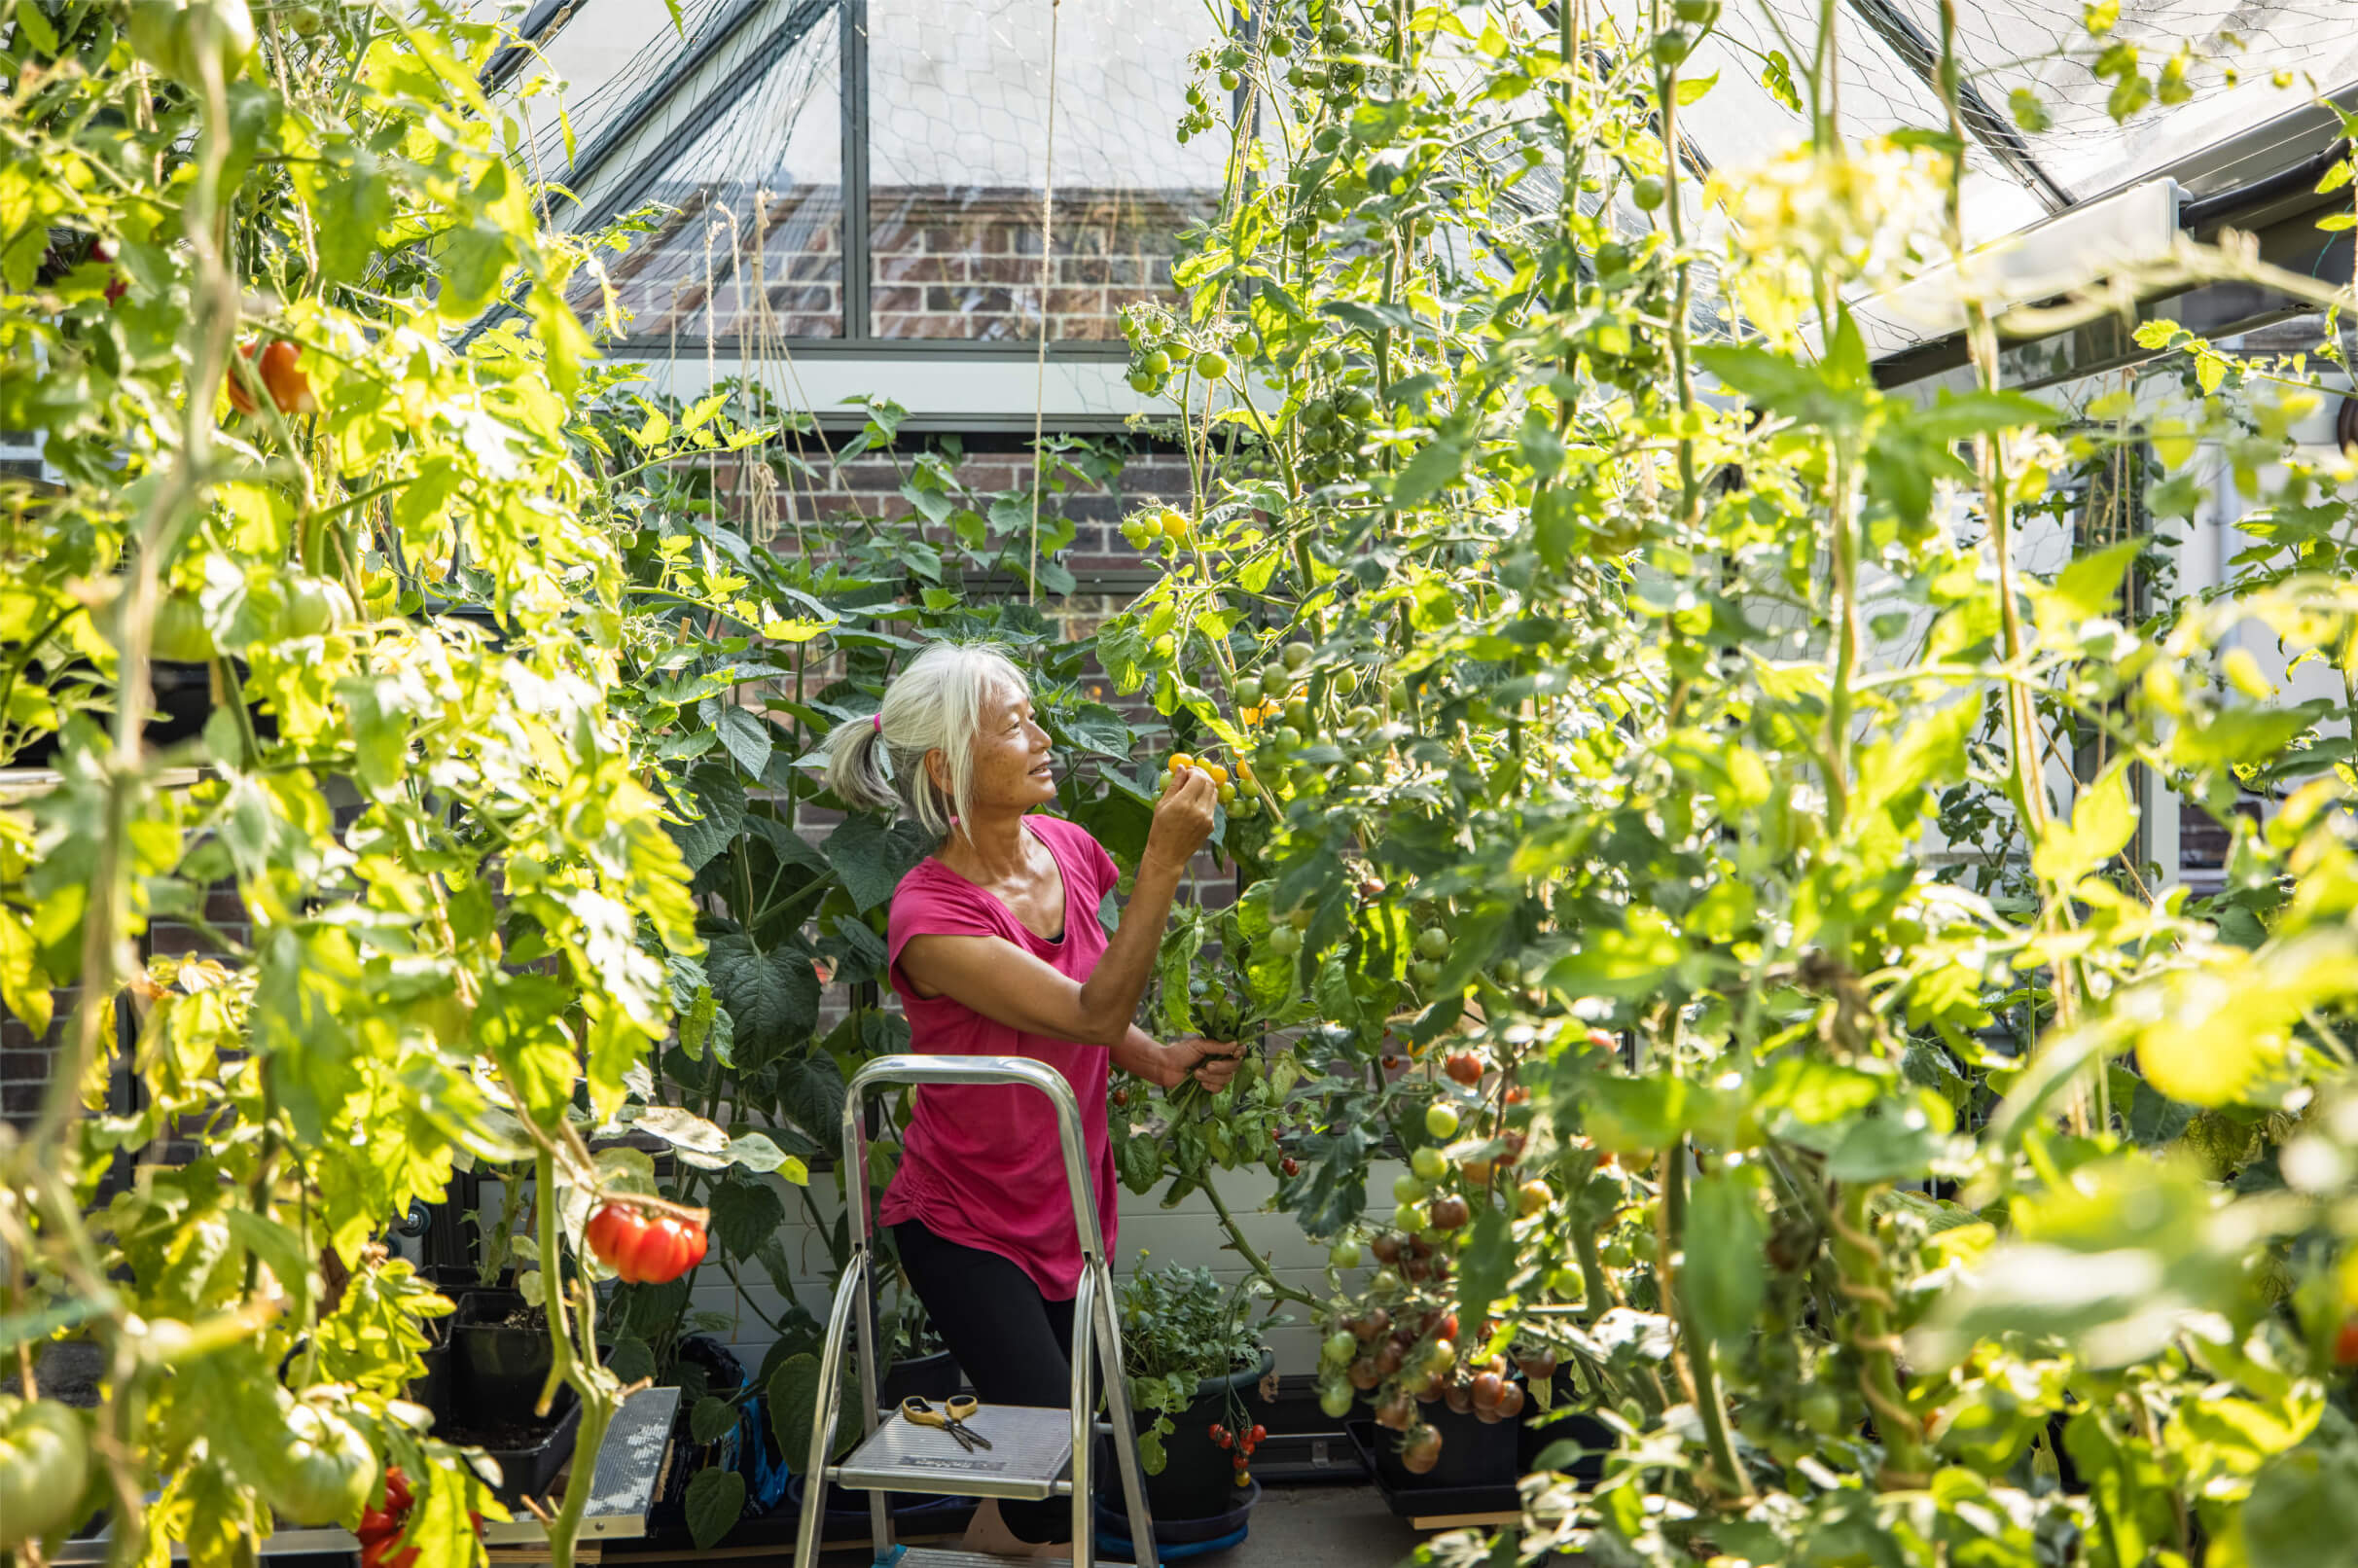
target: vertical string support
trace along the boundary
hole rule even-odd
[[[1044,439],[1045,363],[1050,321],[1049,301],[1053,286],[1054,267],[1053,239],[1054,155],[1060,0],[1050,0],[1051,27],[1049,44],[1046,144],[1044,151],[1040,320],[1037,338],[1033,467],[1028,563],[1026,580],[1027,601],[1037,607],[1038,530],[1044,484],[1042,444]]]

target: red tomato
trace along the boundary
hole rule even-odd
[[[362,1568],[414,1568],[420,1557],[420,1548],[412,1547],[398,1551],[394,1550],[399,1535],[395,1533],[363,1541],[360,1555]]]
[[[385,1479],[385,1511],[396,1517],[407,1513],[413,1503],[413,1495],[403,1471],[396,1465],[387,1468]]]
[[[402,1527],[402,1520],[393,1514],[374,1507],[365,1508],[356,1534],[364,1546],[372,1542],[398,1535]]]
[[[2344,1320],[2338,1332],[2335,1349],[2336,1364],[2344,1368],[2358,1365],[2358,1317]]]
[[[586,1237],[595,1255],[628,1283],[664,1283],[676,1278],[703,1258],[708,1244],[702,1225],[667,1214],[654,1216],[630,1204],[609,1203],[596,1212],[586,1229]]]
[[[312,411],[316,407],[307,376],[300,368],[301,349],[297,343],[278,339],[262,350],[259,366],[263,381],[281,413]]]

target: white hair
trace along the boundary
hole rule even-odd
[[[939,839],[948,837],[954,826],[971,815],[975,745],[985,693],[994,685],[1008,683],[1021,697],[1029,695],[1028,681],[1006,652],[996,645],[937,643],[925,649],[888,686],[877,714],[840,722],[828,737],[828,784],[848,806],[906,811]],[[949,782],[947,792],[934,781],[925,761],[936,750],[942,753]]]

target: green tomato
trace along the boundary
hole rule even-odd
[[[1707,27],[1716,22],[1721,12],[1721,0],[1674,0],[1673,13],[1679,22],[1693,26]]]
[[[1330,1263],[1338,1269],[1348,1269],[1357,1267],[1361,1261],[1361,1246],[1355,1239],[1344,1237],[1338,1240],[1330,1250]]]
[[[201,89],[203,60],[209,49],[225,83],[237,76],[256,47],[255,26],[245,0],[138,0],[132,7],[128,31],[134,53],[166,76],[193,89]]]
[[[324,15],[316,5],[305,4],[295,7],[286,17],[290,27],[299,37],[309,38],[317,36],[324,23]]]
[[[1566,1266],[1555,1269],[1549,1276],[1548,1283],[1550,1290],[1554,1294],[1569,1301],[1579,1301],[1585,1298],[1586,1288],[1585,1278],[1578,1268]]]
[[[1426,1207],[1422,1202],[1399,1204],[1394,1213],[1393,1224],[1395,1228],[1405,1233],[1412,1235],[1423,1231],[1428,1228],[1430,1221]]]
[[[1215,350],[1206,350],[1196,357],[1195,368],[1198,374],[1209,380],[1220,380],[1226,377],[1230,370],[1230,364],[1225,355]]]
[[[1360,679],[1357,669],[1350,667],[1345,667],[1335,674],[1331,680],[1331,688],[1338,695],[1348,696],[1357,690]]]
[[[151,651],[155,659],[175,662],[203,662],[211,659],[219,650],[203,621],[200,606],[194,595],[176,592],[167,594],[161,600],[153,625]]]
[[[1136,392],[1152,394],[1156,389],[1158,382],[1155,376],[1142,370],[1130,374],[1126,380]]]
[[[1347,1330],[1338,1329],[1324,1340],[1323,1355],[1326,1362],[1339,1366],[1346,1364],[1355,1354],[1358,1343],[1357,1337]]]
[[[1402,1204],[1414,1204],[1425,1196],[1427,1190],[1426,1183],[1411,1170],[1399,1173],[1392,1185],[1392,1193],[1396,1202]]]
[[[1150,375],[1159,378],[1168,374],[1171,368],[1171,361],[1166,351],[1158,348],[1148,352],[1141,360],[1141,369]]]
[[[1235,70],[1222,70],[1218,77],[1221,87],[1225,89],[1233,91],[1240,85],[1240,76]]]
[[[1631,187],[1631,200],[1642,211],[1653,211],[1661,207],[1666,197],[1666,189],[1663,181],[1658,176],[1646,175],[1635,180]]]
[[[1268,53],[1273,56],[1279,58],[1287,57],[1292,53],[1293,45],[1291,34],[1281,27],[1272,31],[1268,40]]]
[[[1395,1270],[1387,1267],[1377,1270],[1372,1277],[1370,1283],[1371,1294],[1378,1298],[1396,1296],[1401,1288],[1401,1277]]]
[[[1447,1162],[1440,1149],[1431,1145],[1418,1147],[1411,1156],[1411,1172],[1423,1183],[1428,1184],[1439,1182],[1447,1170]]]
[[[1346,775],[1352,786],[1365,787],[1373,785],[1377,778],[1374,767],[1364,761],[1354,761],[1348,766]]]
[[[1304,738],[1302,730],[1292,725],[1280,725],[1272,733],[1271,739],[1279,750],[1284,751],[1298,748],[1303,744]]]
[[[1348,726],[1357,730],[1372,730],[1379,723],[1379,716],[1374,707],[1361,703],[1349,709],[1345,716],[1345,721]]]
[[[1340,1419],[1348,1414],[1354,1403],[1355,1392],[1347,1381],[1333,1380],[1322,1385],[1319,1397],[1320,1409],[1330,1418]]]
[[[1450,950],[1451,943],[1449,936],[1438,926],[1427,926],[1419,932],[1415,941],[1415,950],[1420,957],[1436,960],[1445,958]]]
[[[1411,978],[1419,988],[1430,989],[1439,983],[1444,973],[1444,966],[1435,961],[1419,959],[1411,965]]]
[[[1303,944],[1302,934],[1289,925],[1278,925],[1270,931],[1268,941],[1270,951],[1280,957],[1290,957],[1299,952]]]
[[[1657,63],[1665,67],[1674,67],[1684,61],[1692,51],[1693,40],[1681,30],[1670,30],[1657,35],[1653,42],[1652,53]]]
[[[75,1522],[89,1473],[89,1443],[83,1419],[72,1409],[54,1401],[27,1401],[0,1393],[0,1549],[13,1548]]]
[[[343,596],[341,590],[318,578],[297,577],[288,586],[287,623],[291,635],[301,637],[321,635],[335,628],[344,618],[341,613]]]
[[[1840,1434],[1842,1427],[1842,1401],[1836,1391],[1822,1384],[1815,1384],[1804,1391],[1798,1401],[1798,1414],[1808,1429],[1822,1436],[1832,1437]]]
[[[377,1478],[377,1461],[362,1434],[340,1415],[306,1403],[289,1402],[283,1431],[277,1435],[278,1448],[261,1481],[265,1497],[278,1512],[297,1523],[319,1524],[353,1520],[367,1502]],[[269,1435],[257,1435],[267,1443]]]
[[[1446,1142],[1455,1136],[1460,1124],[1460,1115],[1454,1107],[1444,1101],[1435,1101],[1427,1107],[1424,1118],[1427,1133],[1437,1141]]]
[[[1243,677],[1236,682],[1233,691],[1233,697],[1236,704],[1242,707],[1256,707],[1261,703],[1263,692],[1262,684],[1257,678]]]
[[[1294,642],[1284,646],[1281,658],[1285,667],[1289,671],[1298,673],[1306,667],[1314,657],[1314,650],[1307,642]]]

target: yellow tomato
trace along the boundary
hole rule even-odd
[[[1225,766],[1215,764],[1206,763],[1200,765],[1211,777],[1215,785],[1227,785],[1230,778],[1229,770]]]
[[[1181,753],[1172,755],[1169,761],[1169,767],[1174,771],[1182,770],[1196,766],[1195,759],[1188,754]]]
[[[1189,520],[1184,514],[1171,510],[1163,513],[1161,522],[1161,528],[1165,537],[1174,541],[1185,540],[1189,530]]]

